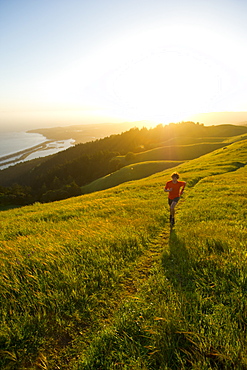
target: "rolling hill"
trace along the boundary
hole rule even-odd
[[[172,124],[165,126],[159,125],[153,129],[141,128],[143,129],[133,128],[128,131],[102,139],[77,145],[55,155],[19,164],[0,171],[0,201],[2,205],[23,205],[37,202],[46,202],[64,199],[81,194],[80,188],[113,173],[130,164],[143,162],[166,161],[182,161],[192,159],[210,152],[218,148],[227,146],[237,138],[242,141],[247,134],[247,127],[230,125],[223,125],[206,127],[202,124],[190,122],[183,122],[179,124]],[[149,173],[154,173],[157,166],[153,164],[153,170]],[[145,165],[145,169],[150,169],[150,165]],[[120,172],[127,174],[128,170]]]
[[[130,181],[136,180],[147,177],[155,173],[160,172],[166,169],[174,167],[182,162],[176,161],[146,161],[125,166],[119,170],[112,173],[104,177],[98,179],[89,184],[82,187],[82,193],[84,194],[106,189],[111,188],[125,182]]]
[[[204,113],[192,115],[189,119],[196,122],[202,122],[206,124],[206,125],[210,125],[217,124],[217,125],[222,124],[228,124],[243,125],[247,120],[247,112],[242,111],[244,112],[218,112]]]
[[[113,188],[48,204],[38,203],[17,209],[1,212],[1,247],[0,251],[1,275],[1,322],[0,333],[1,353],[0,366],[4,369],[21,369],[56,368],[76,370],[118,369],[243,369],[247,367],[246,346],[246,275],[246,189],[247,140],[239,139],[212,152],[139,180],[124,183]],[[171,231],[168,221],[167,199],[162,189],[173,170],[179,171],[183,180],[187,181],[186,191],[177,208],[176,226]]]

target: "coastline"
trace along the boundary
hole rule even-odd
[[[6,169],[13,165],[36,159],[53,155],[61,151],[65,150],[74,145],[74,139],[60,140],[56,140],[47,140],[46,141],[26,149],[9,154],[0,157],[0,170]]]
[[[76,125],[61,127],[40,128],[24,131],[28,134],[38,134],[43,136],[44,141],[31,147],[29,146],[25,149],[18,150],[9,154],[0,155],[0,171],[16,164],[42,157],[44,157],[55,154],[61,151],[78,144],[99,140],[108,136],[121,133],[134,127],[143,127],[144,123],[143,121],[139,122],[127,122],[115,124],[88,124]]]
[[[10,154],[0,157],[0,169],[4,169],[1,167],[9,167],[9,166],[21,161],[25,160],[28,156],[36,152],[41,150],[45,150],[49,149],[47,145],[54,141],[52,140],[48,140],[42,143],[26,149]]]

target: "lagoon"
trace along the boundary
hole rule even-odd
[[[70,147],[74,144],[74,139],[60,140],[59,141],[48,139],[43,135],[38,133],[20,132],[5,132],[0,134],[0,170],[21,162],[31,160],[36,158],[43,157],[50,155],[55,154]]]

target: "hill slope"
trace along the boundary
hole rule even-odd
[[[143,162],[129,165],[104,177],[100,178],[89,184],[83,187],[82,188],[82,193],[84,194],[106,189],[111,188],[125,182],[130,181],[136,180],[147,177],[153,174],[164,170],[170,168],[174,167],[182,163],[178,161],[147,161]]]
[[[49,204],[38,204],[0,213],[1,227],[1,247],[0,251],[1,273],[1,321],[0,336],[2,352],[0,363],[3,369],[65,368],[70,369],[112,369],[117,366],[128,369],[210,368],[241,369],[247,367],[246,350],[246,252],[246,206],[245,187],[247,156],[247,140],[237,142],[201,157],[182,164],[176,167],[188,184],[185,196],[178,205],[176,228],[170,231],[167,220],[166,197],[163,192],[163,187],[170,175],[170,169],[140,180],[118,186],[113,189]]]
[[[145,128],[139,129],[135,128],[118,135],[112,135],[106,138],[78,145],[52,156],[19,164],[4,170],[0,171],[0,185],[11,189],[0,189],[2,204],[29,204],[39,200],[43,202],[63,199],[72,196],[79,195],[81,187],[118,170],[122,167],[131,163],[162,160],[177,160],[182,161],[194,158],[226,145],[231,141],[233,136],[239,135],[241,141],[247,133],[247,127],[241,126],[225,125],[205,127],[202,125],[191,122],[183,122],[179,124],[172,124],[165,126],[159,125],[155,128],[149,130]],[[130,154],[134,155],[134,161],[126,163],[125,157]]]
[[[153,251],[153,262],[146,281],[137,286],[136,294],[124,302],[111,325],[103,329],[101,335],[94,339],[86,354],[81,356],[77,369],[112,369],[115,363],[121,363],[123,367],[137,369],[236,369],[241,370],[247,368],[246,345],[246,305],[247,301],[246,290],[246,261],[247,243],[245,182],[247,171],[246,165],[238,170],[204,178],[188,191],[188,195],[179,206],[177,225],[168,235],[167,227],[152,245],[151,250],[156,252],[164,248],[159,260]],[[145,259],[144,272],[147,263]]]

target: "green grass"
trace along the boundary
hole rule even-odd
[[[179,137],[175,137],[168,140],[164,142],[163,143],[164,146],[171,145],[193,145],[197,143],[219,143],[224,142],[224,141],[229,139],[229,137],[191,137],[181,136]]]
[[[246,166],[231,172],[225,172],[220,165],[217,170],[224,173],[203,178],[190,189],[184,200],[180,202],[176,226],[166,241],[166,233],[161,234],[159,244],[163,244],[164,250],[159,262],[154,265],[148,280],[142,286],[138,293],[138,297],[132,297],[122,305],[121,310],[117,312],[114,323],[103,331],[99,337],[94,339],[86,355],[78,363],[77,369],[115,369],[118,363],[121,369],[247,369],[246,340],[247,269],[246,264],[247,257],[246,200]],[[221,165],[224,154],[220,152],[203,158],[208,165],[207,171],[212,171],[211,165],[216,161]],[[247,158],[246,145],[241,144],[232,146],[233,161],[238,150],[243,149],[239,155],[242,160]],[[231,162],[228,154],[226,161],[226,170]],[[215,173],[218,167],[214,165]]]
[[[44,353],[49,360],[50,367],[54,366],[57,351],[61,351],[70,343],[83,342],[82,347],[87,345],[88,338],[118,305],[123,289],[123,283],[130,273],[136,260],[148,246],[149,239],[159,231],[161,220],[162,196],[157,197],[157,188],[144,187],[127,187],[119,188],[114,191],[71,199],[45,205],[37,204],[19,209],[1,212],[0,216],[1,224],[1,321],[1,329],[0,340],[1,348],[5,348],[1,365],[6,366],[35,366],[39,352]],[[65,361],[64,358],[57,361]]]
[[[144,179],[123,184],[111,189],[58,202],[30,206],[0,212],[1,229],[0,234],[1,294],[0,367],[4,369],[137,369],[159,370],[170,369],[247,369],[246,344],[247,273],[246,268],[247,249],[246,240],[246,185],[247,141],[240,141],[175,167],[188,184],[185,194],[178,206],[175,228],[170,232],[168,224],[167,200],[163,188],[173,169],[163,171]]]
[[[181,161],[190,160],[206,154],[223,147],[228,144],[221,142],[216,143],[212,142],[207,143],[203,142],[203,143],[190,144],[186,145],[175,145],[163,146],[135,154],[133,160],[132,158],[131,163],[135,163],[149,161],[158,161],[162,160],[175,161]],[[122,160],[125,164],[125,157],[120,156],[116,157]]]
[[[82,187],[82,193],[87,194],[85,193],[90,193],[96,191],[103,190],[114,187],[124,182],[136,180],[147,177],[155,173],[160,172],[166,169],[174,167],[182,163],[178,161],[148,161],[144,162],[130,165],[124,167],[119,170],[101,178],[96,180],[91,183],[87,185]]]
[[[113,173],[98,179],[87,185],[82,187],[82,193],[85,194],[110,188],[125,182],[136,180],[147,177],[155,173],[160,172],[166,169],[174,167],[187,160],[193,159],[219,148],[225,147],[231,143],[231,141],[238,141],[243,136],[239,136],[230,139],[225,137],[219,138],[179,138],[173,139],[173,143],[178,144],[171,146],[164,146],[139,153],[133,154],[133,158],[130,160],[131,164],[127,164],[124,156],[116,157],[119,159],[126,165],[119,170]],[[208,142],[202,142],[202,140],[207,140]],[[182,144],[180,143],[191,143],[189,144]],[[200,142],[195,144],[195,141]]]

